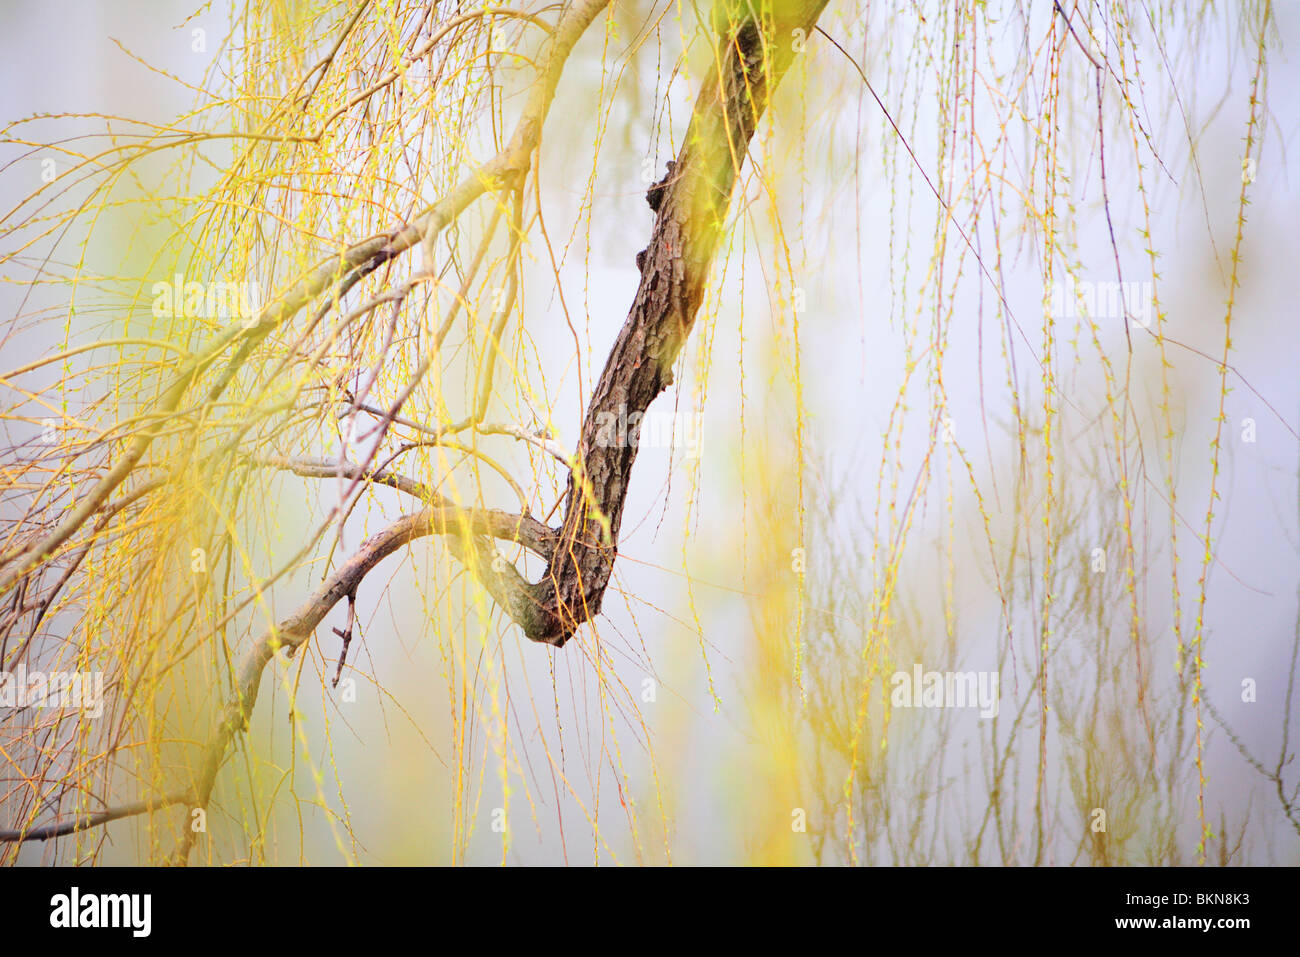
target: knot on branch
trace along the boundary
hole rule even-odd
[[[676,164],[674,160],[668,160],[665,174],[661,179],[649,187],[646,194],[646,201],[654,213],[659,213],[665,195],[673,177]]]

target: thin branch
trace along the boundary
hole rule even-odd
[[[430,530],[422,534],[456,534],[464,530],[471,534],[516,542],[543,558],[550,559],[558,538],[558,531],[529,516],[517,514],[494,508],[473,508],[456,505],[423,484],[402,475],[384,470],[366,470],[352,463],[318,459],[260,456],[249,459],[254,465],[288,471],[303,477],[318,478],[338,477],[388,486],[410,495],[429,505]]]
[[[523,531],[529,520],[494,510],[434,506],[403,516],[367,540],[359,550],[322,583],[291,615],[266,629],[247,651],[235,676],[235,691],[204,748],[204,762],[192,793],[194,806],[207,807],[218,775],[234,736],[244,731],[257,700],[264,668],[279,651],[293,652],[310,637],[328,612],[342,599],[355,593],[362,580],[379,562],[413,540],[436,533],[465,537],[490,535],[515,540],[530,546]],[[518,602],[527,600],[522,577],[507,563],[494,563],[478,545],[466,548],[458,537],[450,538],[454,550],[480,577],[501,606],[514,613]],[[183,828],[172,863],[186,863],[194,840],[194,831]]]
[[[158,403],[153,424],[138,434],[128,450],[80,501],[57,527],[34,542],[9,551],[0,558],[0,589],[2,594],[34,566],[48,559],[71,537],[129,475],[177,408],[192,383],[232,344],[247,339],[260,339],[295,315],[303,306],[355,273],[363,276],[423,241],[429,263],[434,238],[480,196],[520,177],[528,170],[566,58],[586,28],[608,4],[608,0],[584,0],[565,10],[554,33],[547,65],[531,89],[527,105],[507,146],[487,163],[462,179],[451,191],[408,224],[351,246],[327,259],[275,301],[265,307],[251,325],[235,324],[223,331],[202,352],[182,365],[179,374]]]
[[[192,792],[188,790],[167,795],[123,805],[73,819],[33,828],[17,829],[0,829],[0,843],[14,843],[36,841],[43,841],[89,829],[121,819],[147,813],[177,804],[192,803]]]
[[[506,435],[533,445],[552,456],[568,468],[572,469],[574,462],[573,454],[567,451],[550,433],[530,432],[512,426],[490,422],[479,427],[475,430],[482,435]]]

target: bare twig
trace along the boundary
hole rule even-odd
[[[143,800],[72,819],[32,828],[0,829],[0,842],[6,843],[43,841],[100,826],[124,818],[152,812],[170,806],[192,802],[192,792],[187,790],[149,800]]]

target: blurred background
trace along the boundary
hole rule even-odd
[[[196,861],[272,863],[1091,864],[1300,864],[1300,773],[1289,759],[1300,696],[1290,694],[1300,633],[1300,399],[1292,290],[1297,197],[1287,161],[1300,114],[1293,102],[1298,6],[1272,5],[1256,121],[1250,110],[1263,5],[1206,6],[1198,15],[1118,3],[1075,12],[1103,38],[1096,49],[1066,33],[1048,5],[871,3],[862,11],[831,6],[807,43],[756,137],[729,239],[672,388],[651,408],[672,426],[638,454],[613,581],[601,617],[561,650],[532,645],[472,590],[447,597],[456,567],[437,538],[419,541],[375,570],[357,597],[360,632],[346,663],[354,700],[329,687],[346,609],[336,608],[317,632],[307,665],[273,663],[244,748],[225,767]],[[621,3],[578,44],[545,129],[538,188],[551,249],[531,234],[519,318],[531,360],[526,407],[571,446],[593,383],[631,303],[653,218],[643,195],[681,143],[703,67],[694,11]],[[169,124],[220,85],[229,11],[162,4],[5,3],[3,116],[79,113],[7,131],[0,199],[8,210],[37,187],[55,137],[104,130],[106,116]],[[136,300],[121,316],[95,308],[94,334],[122,335],[148,303],[112,279],[169,276],[148,248],[166,229],[128,205],[101,211],[90,242],[60,248],[58,260],[105,278],[98,302]],[[339,494],[334,484],[275,475],[257,493],[255,563],[277,568]],[[999,711],[889,707],[892,674],[923,670],[997,673]],[[21,848],[19,863],[148,860],[155,825],[129,820],[94,835]],[[67,285],[31,286],[36,251],[7,261],[2,311],[64,325]],[[381,490],[352,513],[342,539],[348,552],[407,505]],[[51,344],[34,319],[3,342],[6,369],[42,356]],[[142,164],[123,190],[178,191],[162,159]],[[278,584],[264,617],[293,609],[314,573],[308,568]],[[201,730],[215,698],[192,685],[180,693]],[[133,799],[130,773],[105,783],[117,800]],[[530,480],[526,453],[503,455],[520,481]],[[1127,310],[1090,293],[1118,282]],[[1220,368],[1231,296],[1230,369]],[[519,97],[499,106],[509,130]]]

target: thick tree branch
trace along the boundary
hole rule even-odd
[[[516,619],[530,639],[562,646],[578,626],[597,614],[613,567],[624,504],[637,449],[633,443],[613,444],[599,440],[604,415],[640,415],[672,381],[672,368],[694,323],[740,169],[758,121],[769,101],[769,96],[793,60],[793,30],[810,32],[826,0],[777,0],[772,19],[721,19],[717,73],[699,94],[683,146],[664,180],[652,188],[647,198],[657,213],[649,247],[637,260],[643,274],[635,299],[590,400],[576,453],[578,467],[571,472],[559,546],[542,580],[529,588],[524,617]]]

